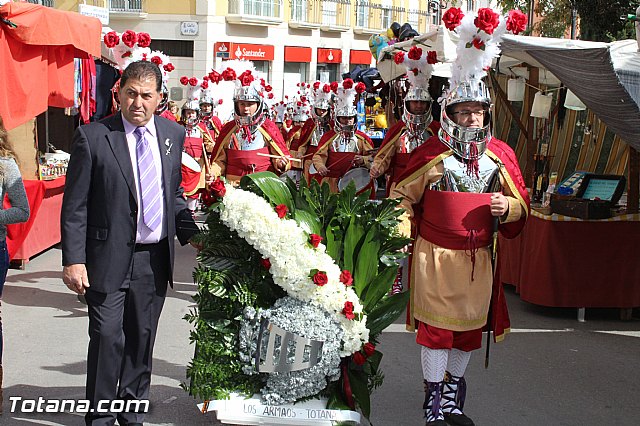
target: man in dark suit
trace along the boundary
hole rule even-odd
[[[162,78],[158,67],[152,62],[141,61],[130,64],[124,71],[120,81],[119,95],[121,112],[97,122],[79,127],[76,131],[68,170],[61,219],[63,262],[63,280],[70,290],[85,296],[88,305],[90,341],[88,351],[86,394],[93,410],[85,416],[87,425],[113,425],[116,419],[120,425],[142,424],[144,413],[112,413],[102,400],[148,400],[151,374],[152,353],[158,322],[167,290],[167,284],[172,282],[175,236],[184,245],[199,231],[186,207],[181,188],[181,157],[185,134],[182,127],[154,114],[161,97]]]

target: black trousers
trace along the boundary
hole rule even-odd
[[[119,425],[143,422],[144,413],[128,412],[121,413],[109,412],[96,412],[97,408],[109,407],[108,403],[97,404],[101,401],[124,400],[148,400],[152,365],[153,349],[158,322],[165,299],[169,277],[169,255],[168,244],[166,239],[156,244],[144,245],[137,245],[129,274],[119,290],[113,293],[101,293],[87,289],[86,297],[89,316],[89,342],[87,366],[86,397],[90,402],[93,412],[89,412],[85,419],[87,425],[113,425],[117,418]]]

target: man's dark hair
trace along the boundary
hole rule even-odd
[[[132,79],[141,81],[154,77],[156,82],[156,90],[159,94],[162,89],[162,75],[159,68],[155,63],[148,61],[138,61],[130,64],[124,71],[120,80],[120,87],[124,87],[129,79]]]

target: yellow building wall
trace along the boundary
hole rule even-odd
[[[144,0],[143,8],[145,12],[149,14],[161,14],[184,15],[195,15],[196,11],[196,0]],[[55,0],[55,9],[70,11],[78,11],[78,4],[84,2],[81,0]],[[90,5],[109,8],[109,0],[87,0],[83,3]],[[218,2],[218,9],[223,8],[226,15],[226,2]]]

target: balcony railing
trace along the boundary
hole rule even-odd
[[[402,7],[393,6],[380,4],[367,1],[356,0],[356,16],[355,33],[370,33],[374,34],[384,30],[388,29],[393,22],[405,22],[405,18],[406,10]]]
[[[115,12],[127,12],[140,13],[144,11],[144,0],[109,0],[109,7],[110,11]]]
[[[229,0],[228,5],[228,14],[226,18],[229,23],[239,23],[261,25],[277,24],[283,22],[283,0]]]
[[[420,10],[407,10],[407,18],[406,22],[410,24],[414,30],[421,34],[429,31],[435,26],[437,25],[437,13],[433,13],[428,11]]]
[[[27,0],[29,3],[41,5],[49,7],[55,7],[55,0]]]

